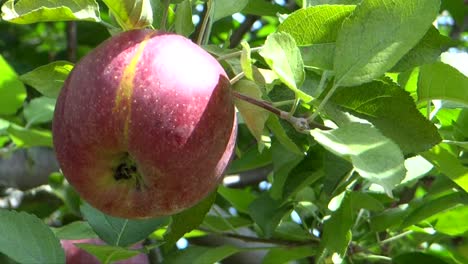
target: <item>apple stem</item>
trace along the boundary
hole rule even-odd
[[[268,111],[289,122],[298,132],[308,134],[309,129],[318,128],[322,130],[330,130],[331,128],[319,123],[312,121],[307,120],[307,118],[297,117],[292,116],[289,112],[283,111],[275,107],[269,102],[263,100],[259,100],[243,94],[236,91],[232,91],[233,95],[234,96],[239,99],[262,108]]]

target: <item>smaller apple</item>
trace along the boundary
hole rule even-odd
[[[65,251],[66,259],[66,264],[100,264],[101,262],[94,256],[82,249],[74,245],[76,243],[85,243],[99,245],[105,245],[105,242],[99,239],[83,239],[79,240],[60,240],[62,246]],[[149,260],[146,254],[143,253],[128,259],[115,262],[113,263],[117,264],[149,264]],[[133,247],[136,248],[142,245],[138,244]]]

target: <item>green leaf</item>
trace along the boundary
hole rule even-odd
[[[112,263],[116,261],[129,259],[138,255],[142,253],[138,251],[115,246],[102,245],[98,245],[85,243],[75,243],[74,245],[88,252],[94,256],[102,263]]]
[[[297,145],[291,140],[282,126],[277,116],[275,115],[270,115],[267,121],[267,125],[268,127],[275,136],[276,139],[284,146],[290,151],[294,153],[299,155],[303,155],[301,151]]]
[[[419,42],[416,46],[411,49],[407,54],[403,56],[400,60],[390,71],[393,72],[401,72],[409,70],[417,66],[430,63],[435,62],[440,55],[444,46],[450,42],[449,38],[440,34],[436,28],[431,26],[423,38]]]
[[[352,86],[362,84],[380,76],[391,68],[409,51],[413,48],[424,35],[429,28],[439,12],[440,0],[413,0],[410,5],[407,0],[367,0],[358,5],[350,17],[345,19],[337,38],[334,65],[336,85],[345,86]]]
[[[287,32],[294,38],[298,46],[302,46],[314,44],[321,44],[335,42],[339,30],[344,19],[352,13],[355,8],[353,5],[324,5],[322,6],[315,6],[304,9],[299,9],[287,17],[278,27],[278,32]]]
[[[330,100],[352,114],[369,121],[380,130],[383,135],[393,140],[402,149],[404,153],[416,153],[427,150],[441,141],[437,128],[418,111],[414,102],[409,93],[405,91],[396,85],[376,81],[359,86],[340,89],[335,92]]]
[[[191,0],[185,0],[178,4],[177,6],[175,14],[175,20],[174,22],[175,32],[179,34],[187,37],[194,31],[195,27],[192,21],[192,4]]]
[[[228,0],[214,0],[215,7],[213,17],[213,22],[214,22],[225,17],[230,16],[241,11],[245,8],[249,1],[250,0],[240,0],[236,1]]]
[[[468,105],[468,78],[456,69],[449,65],[439,62],[422,66],[420,69],[418,84],[418,97],[419,101],[424,101],[436,99],[448,100]]]
[[[8,129],[9,125],[10,127],[10,122],[6,120],[0,118],[0,133],[7,129]]]
[[[202,222],[208,212],[212,206],[216,198],[216,192],[213,192],[207,197],[203,200],[194,206],[179,213],[172,216],[170,224],[164,236],[166,242],[164,246],[167,250],[171,247],[186,233],[198,227]]]
[[[59,241],[47,225],[41,220],[35,216],[22,212],[4,210],[0,210],[0,251],[15,261],[22,263],[65,263],[65,255]]]
[[[260,153],[259,153],[257,148],[253,147],[247,151],[248,152],[243,153],[241,157],[234,160],[230,163],[226,174],[235,174],[263,167],[271,164],[272,160],[271,155],[271,151],[269,148],[265,149]]]
[[[320,68],[328,70],[332,70],[333,69],[335,49],[336,46],[335,43],[322,43],[318,44],[313,44],[308,46],[304,46],[300,47],[301,54],[304,62],[304,66],[315,67]]]
[[[218,193],[225,199],[234,206],[234,208],[240,212],[247,213],[248,213],[248,208],[251,203],[256,199],[256,197],[251,191],[244,189],[238,189],[228,188],[223,186],[219,186],[218,189]]]
[[[15,124],[11,124],[7,130],[12,140],[17,147],[23,147],[44,146],[51,147],[53,146],[52,141],[52,134],[50,130],[46,130],[30,129],[19,126]]]
[[[276,228],[285,214],[291,211],[293,207],[292,205],[288,203],[283,205],[280,201],[274,200],[269,196],[268,192],[265,192],[249,205],[249,213],[252,218],[255,222],[260,228],[263,232],[264,236],[268,238],[272,236]]]
[[[116,0],[103,0],[111,12],[111,13],[121,27],[125,30],[129,30],[133,29],[144,28],[152,24],[153,20],[153,15],[151,5],[151,0],[124,1]]]
[[[463,166],[457,157],[446,149],[450,147],[445,144],[439,144],[430,150],[423,153],[421,155],[435,166],[441,173],[445,175],[457,184],[467,192],[468,192],[468,168],[465,166]]]
[[[69,62],[65,61],[56,61],[51,63],[37,68],[27,73],[20,76],[20,80],[26,84],[31,86],[37,90],[44,95],[53,98],[57,98],[62,87],[65,81],[73,68],[73,64]]]
[[[83,215],[93,229],[100,238],[110,245],[119,246],[127,246],[142,240],[158,228],[168,223],[168,218],[157,218],[141,220],[133,220],[109,216],[94,208],[85,202],[80,208]]]
[[[285,263],[289,263],[295,260],[299,260],[307,257],[316,255],[317,249],[309,245],[305,246],[295,247],[288,248],[290,247],[282,247],[274,248],[268,251],[268,252],[262,260],[262,264],[270,264]]]
[[[262,1],[250,0],[252,1],[248,1],[248,3],[242,11],[243,14],[247,14],[261,16],[271,16],[276,17],[278,13],[284,14],[290,12],[286,7],[266,1]]]
[[[72,0],[50,1],[23,0],[15,2],[14,0],[8,0],[1,8],[3,20],[19,24],[26,24],[50,21],[60,21],[81,20],[98,22],[101,20],[99,16],[99,7],[95,0]]]
[[[311,130],[311,135],[324,147],[337,155],[344,157],[349,157],[356,171],[364,178],[383,187],[390,197],[392,189],[405,177],[406,171],[404,164],[404,158],[398,146],[389,139],[385,137],[375,128],[367,124],[355,123],[349,123],[339,128],[329,131],[322,131],[317,129]]]
[[[299,48],[297,46],[293,37],[286,32],[278,32],[269,35],[266,40],[260,54],[265,60],[270,67],[278,76],[283,83],[295,92],[296,96],[305,101],[308,102],[312,100],[311,96],[306,94],[297,88],[303,84],[305,78],[304,67]]]
[[[399,228],[405,228],[412,225],[416,224],[440,212],[442,212],[451,208],[458,205],[468,205],[468,198],[467,193],[455,192],[450,194],[440,197],[433,199],[429,199],[425,200],[422,204],[412,210],[404,219]]]
[[[317,181],[325,175],[323,168],[323,159],[322,154],[323,150],[321,147],[315,148],[310,149],[305,157],[295,157],[297,161],[293,163],[298,165],[288,171],[287,176],[282,187],[281,198],[284,200],[294,195],[305,187],[310,185]],[[287,155],[285,155],[285,151],[283,151],[283,155],[277,155],[278,158],[282,158]],[[276,184],[273,184],[271,191],[273,197],[273,188]],[[277,178],[276,172],[274,180],[278,179]]]
[[[54,112],[56,100],[51,98],[43,97],[39,97],[31,100],[24,108],[24,115],[29,125],[44,123],[50,122],[52,120]]]
[[[397,256],[392,260],[393,263],[398,264],[412,264],[416,263],[435,264],[447,264],[449,263],[445,261],[437,256],[431,254],[420,252],[411,252],[409,253],[404,253]]]
[[[93,231],[92,227],[90,226],[88,222],[80,221],[76,221],[61,227],[55,228],[51,228],[52,230],[59,239],[70,240],[75,240],[91,238],[98,238],[97,234]]]
[[[253,68],[252,66],[253,62],[251,56],[251,50],[249,45],[247,41],[242,41],[241,44],[242,48],[241,59],[240,57],[241,66],[246,78],[250,80],[255,80],[254,77]]]
[[[283,145],[278,143],[278,141],[273,141],[272,147],[273,173],[273,183],[270,192],[271,198],[277,200],[281,200],[284,196],[283,191],[286,187],[285,185],[289,174],[293,168],[295,168],[301,161],[304,157],[304,155],[291,152],[286,149]]]
[[[237,108],[242,116],[245,123],[254,137],[255,137],[259,145],[263,145],[262,137],[264,133],[265,124],[269,117],[270,113],[264,109],[254,105],[248,102],[236,98],[234,101]],[[232,88],[242,94],[258,100],[261,100],[262,93],[256,83],[252,81],[248,80],[239,80]]]
[[[217,247],[212,247],[190,246],[189,248],[179,251],[177,251],[170,255],[165,258],[164,263],[171,264],[186,264],[188,260],[193,264],[198,264],[217,263],[222,260],[242,250],[235,247],[228,245],[224,245]]]
[[[24,86],[18,78],[17,74],[4,58],[0,54],[0,96],[0,115],[10,115],[15,114],[17,110],[21,107],[23,103],[26,98],[26,90]]]
[[[351,201],[346,193],[340,206],[336,211],[332,213],[330,218],[323,224],[323,232],[320,245],[321,251],[323,252],[321,258],[331,254],[336,253],[343,257],[351,240],[352,235],[351,230],[354,220]]]
[[[381,202],[370,195],[366,193],[362,192],[349,192],[349,197],[353,211],[357,211],[360,209],[366,209],[370,211],[381,211],[385,209],[384,205]]]
[[[408,213],[410,209],[403,209],[399,207],[395,207],[397,208],[391,208],[384,211],[383,212],[372,217],[370,223],[371,230],[374,232],[380,232],[384,231],[389,228],[399,226]]]
[[[252,225],[252,221],[243,217],[231,217],[221,216],[207,215],[204,220],[202,226],[218,232],[230,231],[234,228],[250,226]],[[183,237],[187,237],[186,235]]]
[[[439,232],[453,236],[459,236],[463,235],[468,232],[468,221],[465,220],[468,219],[468,205],[459,206],[444,212],[443,212],[433,216],[436,221],[434,228]]]

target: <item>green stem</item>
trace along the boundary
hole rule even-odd
[[[213,2],[212,0],[208,0],[206,7],[207,9],[201,25],[200,31],[197,40],[197,44],[200,45],[204,44],[205,40],[207,35],[209,35],[208,30],[209,26],[208,28],[209,19],[210,21],[212,14],[212,6]]]
[[[166,23],[169,11],[170,4],[170,0],[164,0],[164,5],[162,17],[161,16],[160,28],[162,31],[166,31]]]
[[[246,73],[242,72],[233,77],[230,81],[231,85],[233,85],[243,78],[246,75],[244,74]]]
[[[218,61],[220,61],[228,59],[237,57],[241,55],[242,54],[242,50],[240,51],[233,52],[225,55],[222,55],[217,58]],[[259,52],[263,47],[254,47],[256,48],[251,48],[251,53],[255,52]]]
[[[315,120],[315,119],[323,109],[324,107],[327,103],[336,90],[339,86],[335,85],[334,85],[330,90],[322,101],[319,105],[314,113],[310,116],[308,120],[311,122]]]
[[[276,107],[279,107],[293,104],[296,100],[292,99],[293,100],[288,100],[273,102],[272,105]]]
[[[102,20],[101,19],[98,23],[104,26],[108,29],[110,30],[114,30],[119,29],[113,25]]]
[[[397,240],[406,236],[414,232],[411,230],[409,230],[407,231],[397,235],[381,241],[378,243],[381,245]]]

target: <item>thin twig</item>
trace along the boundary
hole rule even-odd
[[[242,40],[244,35],[251,30],[252,27],[255,22],[260,18],[259,16],[251,15],[247,15],[244,21],[239,27],[232,35],[230,39],[230,43],[229,48],[233,48],[239,45]]]
[[[66,33],[67,31],[67,52],[68,60],[72,62],[76,62],[77,58],[77,26],[76,21],[69,21],[71,22],[67,22]]]

